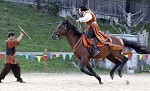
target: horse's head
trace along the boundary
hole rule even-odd
[[[53,38],[51,39],[57,40],[55,39],[60,39],[60,37],[67,34],[69,30],[67,27],[67,26],[69,23],[69,21],[67,20],[63,20],[58,26],[54,32],[53,32],[51,37]]]

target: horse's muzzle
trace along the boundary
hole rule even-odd
[[[54,32],[51,36],[52,39],[55,40],[59,39],[58,35],[55,33]]]

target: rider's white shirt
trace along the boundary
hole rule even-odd
[[[90,12],[84,12],[83,17],[78,19],[80,20],[78,21],[83,22],[87,22],[91,20],[92,18],[92,16]]]

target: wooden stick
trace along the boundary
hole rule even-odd
[[[31,37],[19,26],[18,26],[23,33],[31,40]]]

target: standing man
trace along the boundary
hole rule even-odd
[[[24,35],[24,34],[25,33],[21,32],[19,37],[16,39],[15,38],[15,33],[11,32],[8,34],[8,40],[6,42],[6,56],[4,68],[1,73],[0,76],[0,83],[2,83],[1,80],[5,78],[5,77],[9,72],[11,69],[14,75],[17,79],[17,82],[24,83],[26,83],[22,80],[20,70],[20,67],[15,57],[16,49],[16,47],[22,39]]]
[[[108,35],[104,34],[100,29],[97,23],[97,21],[95,15],[92,13],[94,12],[92,12],[85,6],[81,6],[79,9],[79,13],[84,17],[82,17],[75,21],[78,22],[82,22],[86,23],[86,36],[89,42],[90,41],[94,41],[94,44],[93,42],[92,46],[94,49],[94,56],[93,54],[94,57],[98,55],[100,52],[97,47],[96,42],[97,44],[97,38],[100,42],[104,43],[108,38]]]

